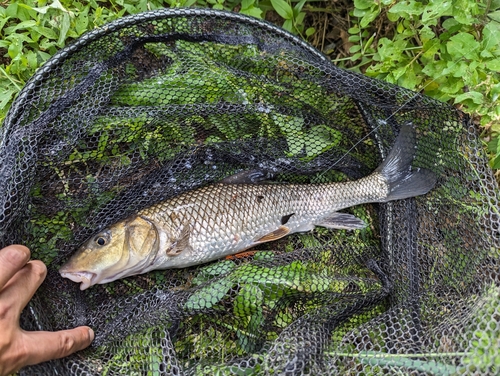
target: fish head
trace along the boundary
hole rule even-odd
[[[143,273],[153,263],[159,248],[159,236],[155,225],[147,219],[140,216],[133,216],[117,223],[105,229],[87,240],[65,264],[59,270],[61,276],[81,284],[79,289],[84,290],[92,285],[107,283],[122,278]]]

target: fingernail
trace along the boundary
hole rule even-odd
[[[90,341],[91,343],[94,339],[94,331],[90,328],[87,330],[89,331]]]

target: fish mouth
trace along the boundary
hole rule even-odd
[[[93,285],[92,281],[96,276],[96,274],[94,273],[84,271],[76,272],[68,272],[60,271],[60,275],[64,278],[70,279],[72,281],[77,283],[81,283],[80,286],[80,290],[84,290]]]

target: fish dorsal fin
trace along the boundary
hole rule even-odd
[[[167,248],[166,254],[169,256],[175,256],[179,255],[182,251],[188,251],[193,250],[189,243],[189,240],[191,232],[191,227],[189,223],[185,223],[181,229],[179,237],[173,241],[171,247]]]
[[[267,171],[260,169],[249,170],[240,172],[225,178],[220,182],[226,184],[257,184],[265,182],[268,179],[272,177]]]
[[[289,234],[290,232],[290,228],[286,226],[280,226],[278,229],[270,233],[269,233],[255,241],[256,243],[260,243],[272,241],[279,239]]]

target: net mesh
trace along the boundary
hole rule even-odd
[[[87,34],[46,62],[20,93],[0,130],[0,246],[21,242],[48,265],[48,277],[22,315],[22,327],[28,330],[57,330],[89,324],[97,334],[93,346],[70,357],[23,369],[22,375],[251,375],[388,374],[437,375],[492,375],[500,372],[500,238],[499,191],[473,125],[462,113],[445,104],[395,86],[336,68],[313,48],[271,24],[238,15],[210,10],[161,10],[124,18]],[[433,190],[424,196],[382,204],[364,204],[346,210],[367,222],[366,229],[353,231],[317,229],[258,246],[253,254],[186,268],[152,272],[79,291],[77,283],[61,278],[57,271],[79,245],[97,231],[144,208],[243,171],[258,169],[280,183],[311,183],[355,180],[372,172],[387,155],[402,124],[410,121],[416,126],[418,139],[413,166],[432,170],[439,180]]]

